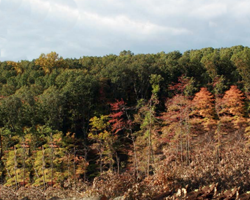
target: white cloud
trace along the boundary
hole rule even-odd
[[[219,17],[223,15],[227,14],[227,5],[225,3],[221,3],[217,2],[218,3],[210,3],[202,5],[195,9],[191,14],[195,17],[199,18],[200,17],[205,19],[209,19]]]
[[[217,23],[213,21],[209,21],[209,27],[214,28],[218,27],[218,24]]]
[[[133,20],[124,15],[120,15],[116,17],[109,17],[101,16],[95,13],[84,12],[81,16],[81,20],[84,24],[88,23],[89,24],[94,24],[98,27],[105,27],[112,30],[113,31],[125,32],[132,36],[136,34],[140,34],[141,36],[145,36],[145,35],[150,37],[151,34],[160,33],[165,33],[173,35],[177,35],[190,33],[190,31],[186,29],[182,28],[178,28],[165,26],[161,26],[150,22],[148,21],[142,22],[144,21],[139,21]]]
[[[231,9],[233,13],[233,15],[237,16],[235,17],[240,17],[249,16],[250,2],[245,0],[241,0],[243,1],[239,1],[236,3],[234,5]]]
[[[0,10],[2,11],[4,10],[8,12],[14,12],[22,5],[23,1],[24,0],[1,0],[0,3]]]
[[[5,57],[5,50],[3,49],[0,50],[0,55],[1,57]]]
[[[79,11],[76,4],[73,0],[72,1],[52,0],[54,1],[40,0],[23,0],[25,1],[31,5],[33,19],[34,23],[42,23],[41,25],[47,28],[48,27],[56,29],[61,31],[65,31],[73,27],[77,23],[79,16]]]

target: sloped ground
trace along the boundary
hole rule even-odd
[[[248,191],[250,191],[250,157],[247,149],[243,149],[238,146],[222,148],[219,159],[212,148],[205,148],[192,155],[190,165],[185,162],[181,162],[177,157],[167,157],[158,163],[154,175],[146,176],[141,175],[140,179],[136,179],[133,174],[126,172],[122,174],[117,174],[109,172],[104,173],[95,179],[91,185],[81,183],[81,187],[79,187],[75,190],[49,187],[44,192],[41,188],[27,187],[22,187],[18,189],[0,186],[0,200],[10,200],[29,199],[34,200],[63,199],[100,200],[111,199],[138,200],[185,199],[250,199],[250,195]]]

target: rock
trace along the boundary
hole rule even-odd
[[[48,200],[61,200],[61,198],[57,197],[53,197]]]
[[[24,197],[20,200],[31,200],[27,197]]]
[[[104,195],[100,195],[102,196],[87,197],[85,197],[79,200],[108,200],[106,196]]]
[[[124,200],[124,197],[122,196],[120,196],[113,199],[114,200]]]

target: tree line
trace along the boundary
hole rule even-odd
[[[250,129],[248,109],[249,109],[250,75],[250,48],[242,46],[235,46],[230,48],[207,48],[187,51],[182,54],[177,51],[167,53],[163,52],[155,54],[139,54],[135,55],[130,51],[123,51],[118,55],[109,55],[101,57],[82,57],[78,59],[64,59],[55,52],[44,54],[32,61],[23,60],[18,62],[8,61],[0,63],[0,144],[1,152],[0,156],[1,180],[6,186],[14,186],[29,185],[45,187],[52,185],[63,186],[67,181],[71,184],[76,184],[79,179],[90,180],[106,171],[121,173],[129,170],[137,179],[141,176],[148,176],[155,173],[157,163],[173,155],[183,165],[189,165],[194,158],[195,154],[204,144],[210,145],[216,156],[216,162],[220,162],[225,151],[225,147],[236,141],[244,140],[244,148],[248,149]]]

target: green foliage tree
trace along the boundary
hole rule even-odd
[[[244,87],[247,94],[248,93],[250,88],[250,66],[250,49],[247,47],[245,47],[245,48],[240,51],[239,51],[236,53],[234,53],[231,59],[236,67],[240,75],[241,76],[244,83]]]
[[[39,113],[38,120],[40,120],[40,124],[45,125],[46,125],[53,128],[51,129],[57,130],[61,128],[64,117],[64,102],[65,100],[64,95],[59,92],[56,88],[57,87],[51,87],[44,91],[45,92],[41,95],[40,95],[37,101],[37,112]]]
[[[160,92],[160,88],[159,83],[164,80],[163,79],[160,75],[155,74],[151,74],[150,78],[150,82],[152,86],[152,95],[149,101],[147,102],[146,103],[143,99],[137,103],[139,108],[138,112],[135,116],[135,122],[140,124],[140,130],[136,139],[137,147],[139,147],[141,152],[143,152],[141,155],[139,168],[148,174],[154,170],[154,164],[153,139],[158,136],[157,135],[157,128],[156,107],[159,102],[158,97],[158,93]]]
[[[54,52],[46,55],[42,54],[38,59],[30,61],[6,62],[0,62],[0,106],[1,180],[8,184],[20,186],[27,183],[46,187],[50,185],[63,185],[63,181],[72,182],[69,187],[76,187],[77,179],[86,179],[98,175],[94,171],[94,161],[99,162],[101,171],[122,167],[120,171],[134,167],[134,174],[139,177],[139,170],[148,174],[156,169],[154,164],[164,156],[175,155],[176,163],[195,160],[195,153],[200,147],[211,150],[215,149],[219,163],[228,145],[234,146],[233,140],[247,146],[249,142],[248,112],[249,96],[249,47],[235,46],[236,47],[215,49],[210,47],[199,50],[192,50],[181,53],[177,51],[168,53],[162,52],[155,54],[139,54],[135,55],[130,51],[124,51],[117,55],[109,55],[101,57],[85,56],[79,59],[63,59]],[[124,103],[114,99],[124,99]],[[166,100],[166,112],[164,105]],[[91,164],[87,167],[89,160]]]

